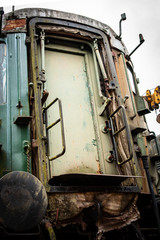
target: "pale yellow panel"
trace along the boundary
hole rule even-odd
[[[84,55],[78,55],[70,53],[46,50],[46,73],[47,81],[46,86],[49,92],[48,104],[56,98],[58,97],[62,102],[63,116],[65,133],[66,147],[66,153],[52,162],[52,175],[58,175],[60,174],[81,172],[86,173],[95,173],[98,171],[97,152],[97,145],[93,120],[93,112],[90,101],[89,83],[87,77]],[[49,131],[49,141],[50,157],[58,154],[62,149],[60,124],[58,124]],[[48,120],[49,124],[55,121],[59,116],[58,106],[54,105],[48,111]]]

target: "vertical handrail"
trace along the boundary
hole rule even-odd
[[[51,106],[57,102],[58,102],[59,108],[59,113],[60,117],[54,122],[48,126],[46,126],[46,130],[47,132],[53,127],[60,122],[61,124],[61,129],[62,145],[62,151],[58,154],[52,157],[49,157],[49,161],[52,161],[56,159],[64,154],[66,150],[65,138],[64,129],[63,116],[62,111],[62,107],[61,100],[58,98],[57,98],[54,100],[47,106],[43,108],[44,112],[46,112]]]
[[[131,142],[131,135],[130,130],[128,125],[126,116],[124,106],[122,105],[120,105],[109,117],[112,133],[113,141],[115,149],[117,160],[116,158],[118,165],[121,165],[127,162],[132,159],[133,155],[133,150]],[[126,132],[128,146],[129,154],[128,158],[124,159],[123,161],[119,161],[118,154],[118,150],[116,141],[115,136],[119,134],[121,132],[125,130]],[[115,131],[113,123],[113,118],[117,112],[121,111],[119,110],[122,110],[122,116],[123,126]]]

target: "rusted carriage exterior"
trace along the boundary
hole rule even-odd
[[[1,153],[0,169],[1,177],[1,205],[4,209],[1,214],[1,237],[13,237],[52,239],[89,239],[111,239],[119,236],[123,239],[157,239],[160,230],[158,209],[159,179],[159,151],[154,133],[150,132],[145,121],[145,114],[150,112],[144,98],[139,95],[137,80],[131,60],[126,48],[121,39],[109,26],[94,20],[78,15],[45,9],[23,9],[4,15],[0,41],[1,61],[1,97],[0,101],[1,119],[0,133]],[[34,212],[31,207],[34,200],[38,202]],[[21,206],[23,211],[17,210],[14,201]],[[19,189],[18,193],[8,187],[13,184],[12,189]],[[40,190],[35,193],[31,186]],[[37,205],[41,209],[36,215]],[[27,204],[21,204],[26,197]],[[154,210],[155,216],[150,219]],[[23,188],[27,189],[24,194]],[[24,218],[19,217],[24,214]]]

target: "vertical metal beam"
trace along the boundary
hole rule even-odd
[[[44,185],[46,186],[48,181],[47,178],[47,167],[46,154],[45,143],[43,139],[43,121],[42,114],[41,95],[41,87],[42,83],[39,78],[39,74],[38,61],[37,37],[35,28],[35,24],[34,23],[30,25],[29,33],[31,38],[30,51],[31,60],[32,78],[33,83],[34,99],[34,103],[33,103],[35,115],[35,130],[36,134],[37,150],[37,157],[38,165],[39,171],[38,169],[39,176],[37,176]]]
[[[43,29],[40,36],[41,50],[41,69],[42,73],[45,73],[45,33]]]

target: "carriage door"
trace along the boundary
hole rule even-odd
[[[92,89],[90,77],[90,67],[94,63],[90,63],[87,55],[89,54],[89,47],[85,46],[83,51],[80,48],[80,44],[78,44],[67,42],[58,41],[54,40],[54,42],[46,45],[45,51],[46,79],[46,87],[49,92],[49,96],[46,105],[49,106],[47,110],[47,122],[49,145],[49,155],[51,172],[51,176],[72,173],[97,173],[99,168],[98,157],[98,152],[97,150],[98,146],[94,124],[94,112],[92,104]],[[64,153],[64,143],[66,148]]]

